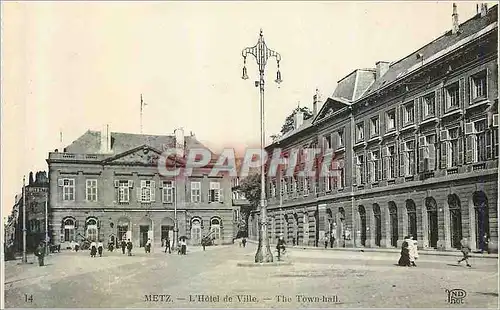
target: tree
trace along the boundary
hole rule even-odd
[[[312,111],[307,107],[301,107],[293,110],[293,112],[288,116],[287,117],[281,129],[281,134],[284,134],[294,129],[294,117],[298,110],[300,109],[304,116],[304,120],[306,120],[312,117],[313,115]]]
[[[242,180],[241,184],[238,190],[244,194],[246,199],[249,201],[251,208],[244,214],[247,224],[251,210],[255,210],[260,206],[261,192],[261,174],[249,174],[246,178]],[[260,232],[260,224],[259,226],[259,241],[256,255],[255,256],[255,262],[261,263],[264,262],[272,262],[272,254],[270,248],[269,243],[265,243]]]

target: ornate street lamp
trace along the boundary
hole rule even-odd
[[[260,115],[261,125],[260,129],[261,137],[261,146],[262,154],[261,158],[263,158],[265,145],[264,120],[264,74],[267,61],[270,57],[275,57],[277,61],[277,66],[278,68],[275,82],[279,84],[282,82],[279,66],[281,58],[280,54],[268,48],[264,41],[262,28],[261,28],[259,40],[255,46],[243,49],[242,53],[244,64],[242,78],[244,80],[248,79],[246,64],[246,58],[249,53],[255,57],[259,69],[260,79],[254,83],[256,86],[260,86]],[[260,210],[260,228],[258,248],[255,257],[255,263],[273,262],[273,258],[269,243],[269,240],[267,232],[267,204],[265,190],[265,168],[263,164],[261,166],[261,187]]]

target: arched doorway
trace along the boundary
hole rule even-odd
[[[222,222],[220,218],[218,217],[212,217],[210,221],[210,233],[215,245],[220,245],[222,241]]]
[[[293,215],[293,234],[292,238],[293,242],[293,245],[298,245],[299,243],[299,231],[298,226],[299,228],[299,222],[298,215],[299,214],[295,213]]]
[[[315,210],[313,220],[314,218],[315,236],[315,246],[318,247],[319,243],[319,214],[318,210]]]
[[[398,216],[397,207],[395,203],[396,202],[390,201],[388,204],[389,217],[390,225],[391,246],[396,247],[397,247],[397,242],[399,237],[398,232]]]
[[[203,226],[202,219],[198,217],[195,217],[191,219],[191,223],[190,236],[191,240],[190,240],[192,245],[197,245],[201,244],[202,234],[202,228]]]
[[[434,198],[428,196],[425,200],[425,204],[427,212],[428,230],[428,239],[429,247],[437,248],[438,236],[438,215],[437,204]]]
[[[336,238],[336,232],[334,227],[334,223],[335,223],[331,209],[326,209],[326,231],[325,236],[330,244],[331,248],[332,246],[331,238]]]
[[[153,240],[152,220],[148,217],[143,217],[139,222],[139,247],[144,247],[149,239]]]
[[[85,231],[85,238],[90,241],[97,242],[99,237],[98,230],[98,221],[95,217],[91,217],[86,220]]]
[[[171,217],[166,217],[162,219],[161,224],[161,236],[162,246],[166,246],[164,242],[168,238],[171,244],[174,238],[174,221]]]
[[[358,207],[358,211],[360,222],[360,241],[362,246],[366,246],[367,228],[366,211],[364,207],[362,205]]]
[[[66,242],[76,241],[75,235],[76,227],[76,221],[75,219],[71,217],[66,217],[68,218],[63,219],[63,232],[64,236],[63,237],[63,241]]]
[[[343,207],[339,207],[338,214],[339,219],[338,230],[339,242],[339,243],[341,247],[345,247],[346,246],[345,242],[346,240],[350,240],[350,236],[346,236],[345,225],[345,211]]]
[[[123,217],[117,220],[117,245],[118,247],[118,243],[122,241],[126,241],[131,238],[130,224],[130,220],[127,218]]]
[[[303,243],[304,245],[308,245],[309,239],[309,216],[306,210],[303,214],[302,219],[303,217]]]
[[[289,222],[289,218],[288,214],[285,213],[283,216],[284,223],[283,228],[284,228],[284,232],[283,234],[286,242],[288,243],[289,235],[289,231],[292,231],[289,228],[290,223]]]
[[[377,204],[373,204],[373,211],[375,223],[375,245],[377,246],[381,246],[382,233],[381,230],[382,230],[381,213],[380,206]]]
[[[448,195],[448,203],[450,214],[450,224],[451,242],[451,246],[459,249],[461,248],[462,232],[462,220],[460,202],[459,198],[456,194]]]
[[[489,216],[488,203],[487,198],[484,192],[480,191],[473,194],[473,201],[475,212],[476,234],[476,243],[479,250],[486,251],[487,249],[487,245],[485,241],[490,237],[490,231]]]
[[[408,218],[408,234],[409,236],[414,238],[414,240],[417,240],[417,221],[416,206],[413,200],[409,199],[407,200],[406,201],[406,206]]]

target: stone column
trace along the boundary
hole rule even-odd
[[[438,228],[439,232],[438,249],[444,250],[451,249],[451,245],[450,216],[450,212],[448,204],[446,200],[444,203],[438,204],[438,224],[439,222]]]
[[[389,248],[392,247],[391,244],[391,234],[390,217],[389,210],[386,202],[381,208],[381,218],[382,226],[381,224],[382,234],[381,247]]]
[[[375,228],[375,218],[373,210],[373,205],[372,205],[366,208],[366,225],[367,229],[366,234],[366,247],[376,247],[375,242],[376,229]]]
[[[417,216],[417,220],[418,228],[417,226],[418,242],[418,247],[424,248],[428,248],[429,246],[429,226],[427,212],[427,208],[425,204],[425,199],[423,203],[422,201],[418,204],[416,203]],[[420,218],[420,223],[419,221]]]
[[[466,209],[468,210],[469,218],[469,245],[473,251],[478,250],[478,246],[479,246],[476,241],[477,240],[476,231],[476,223],[475,208],[472,200],[471,198],[468,202],[467,200],[467,205],[466,207],[462,209]]]
[[[318,215],[319,225],[317,225],[317,226],[319,230],[319,242],[322,242],[321,238],[326,235],[326,232],[331,232],[329,231],[327,213],[326,214],[327,205],[325,204],[321,204],[319,205],[318,206]]]

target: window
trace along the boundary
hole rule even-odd
[[[364,124],[361,122],[356,125],[356,141],[360,141],[364,140]]]
[[[459,83],[457,82],[453,84],[447,87],[446,86],[445,94],[446,110],[454,109],[455,108],[459,107]]]
[[[344,143],[344,131],[343,129],[339,129],[337,132],[338,140],[338,148],[343,148],[345,146]]]
[[[484,71],[480,73],[475,75],[476,76],[471,77],[471,91],[472,99],[486,98],[487,85],[486,78],[486,74]]]
[[[415,173],[415,140],[401,142],[400,151],[400,176],[413,176]]]
[[[364,164],[364,156],[361,154],[360,154],[356,156],[356,160],[355,175],[354,174],[355,180],[354,184],[360,185],[364,184],[365,177]]]
[[[432,135],[428,135],[419,137],[419,172],[426,172],[435,170],[436,156],[435,145],[436,137],[433,133]]]
[[[396,154],[395,147],[396,146],[393,145],[389,146],[383,147],[382,158],[383,162],[382,173],[382,179],[395,179],[396,177]]]
[[[86,223],[86,238],[92,241],[97,241],[98,233],[98,229],[97,220],[93,218],[89,219],[88,219]]]
[[[197,181],[192,181],[191,184],[191,202],[196,203],[200,203],[201,201],[201,182]],[[238,194],[238,191],[236,191],[237,196],[236,194],[237,200],[239,196]]]
[[[304,196],[310,195],[309,194],[310,189],[309,178],[307,177],[303,177],[303,188]]]
[[[175,192],[174,191],[174,185],[173,181],[161,181],[162,183],[162,202],[165,203],[173,203],[174,199]]]
[[[119,181],[118,182],[118,199],[119,203],[128,203],[130,199],[129,186],[129,181],[127,180],[121,180]]]
[[[74,241],[75,237],[75,222],[74,220],[69,218],[70,219],[65,219],[63,223],[64,225],[64,240],[65,242],[69,242]]]
[[[488,133],[486,126],[486,121],[485,119],[466,124],[466,162],[471,163],[482,162],[487,160],[492,157],[491,150],[491,143],[492,143],[490,135]]]
[[[274,180],[270,182],[270,197],[272,198],[276,197],[276,181]]]
[[[391,131],[395,129],[396,120],[395,115],[395,110],[391,110],[386,113],[386,130],[387,132]]]
[[[448,131],[449,135],[449,139],[447,147],[448,150],[447,155],[447,167],[454,167],[458,166],[459,162],[459,127],[455,127],[457,128],[449,129]]]
[[[75,180],[73,179],[63,179],[63,200],[66,201],[74,201],[75,199]]]
[[[340,189],[344,187],[344,160],[342,159],[338,159],[334,161],[333,171],[333,176],[330,177],[330,181],[333,188],[338,189]]]
[[[209,201],[210,202],[221,202],[221,195],[220,182],[210,182]]]
[[[427,95],[422,98],[422,105],[423,119],[435,116],[435,94],[434,92],[432,93]]]
[[[97,201],[97,180],[93,179],[87,179],[86,182],[86,200],[94,202]]]
[[[287,191],[287,184],[285,179],[283,178],[281,178],[280,181],[280,195],[282,196],[286,195]]]
[[[414,102],[412,101],[413,102],[404,105],[403,108],[403,126],[411,124],[415,123],[414,122],[415,113],[414,108]]]
[[[372,151],[368,153],[368,164],[369,170],[368,168],[370,182],[373,183],[378,182],[380,179],[381,168],[380,161],[380,153],[377,149],[377,151]]]
[[[140,202],[148,203],[151,202],[155,201],[155,181],[147,180],[141,180],[140,195]]]
[[[324,146],[325,150],[328,150],[332,148],[332,137],[329,133],[329,135],[325,135],[324,138],[324,144],[325,142]]]
[[[377,116],[378,117],[371,118],[370,123],[370,137],[373,137],[378,135],[379,133],[379,117]]]

